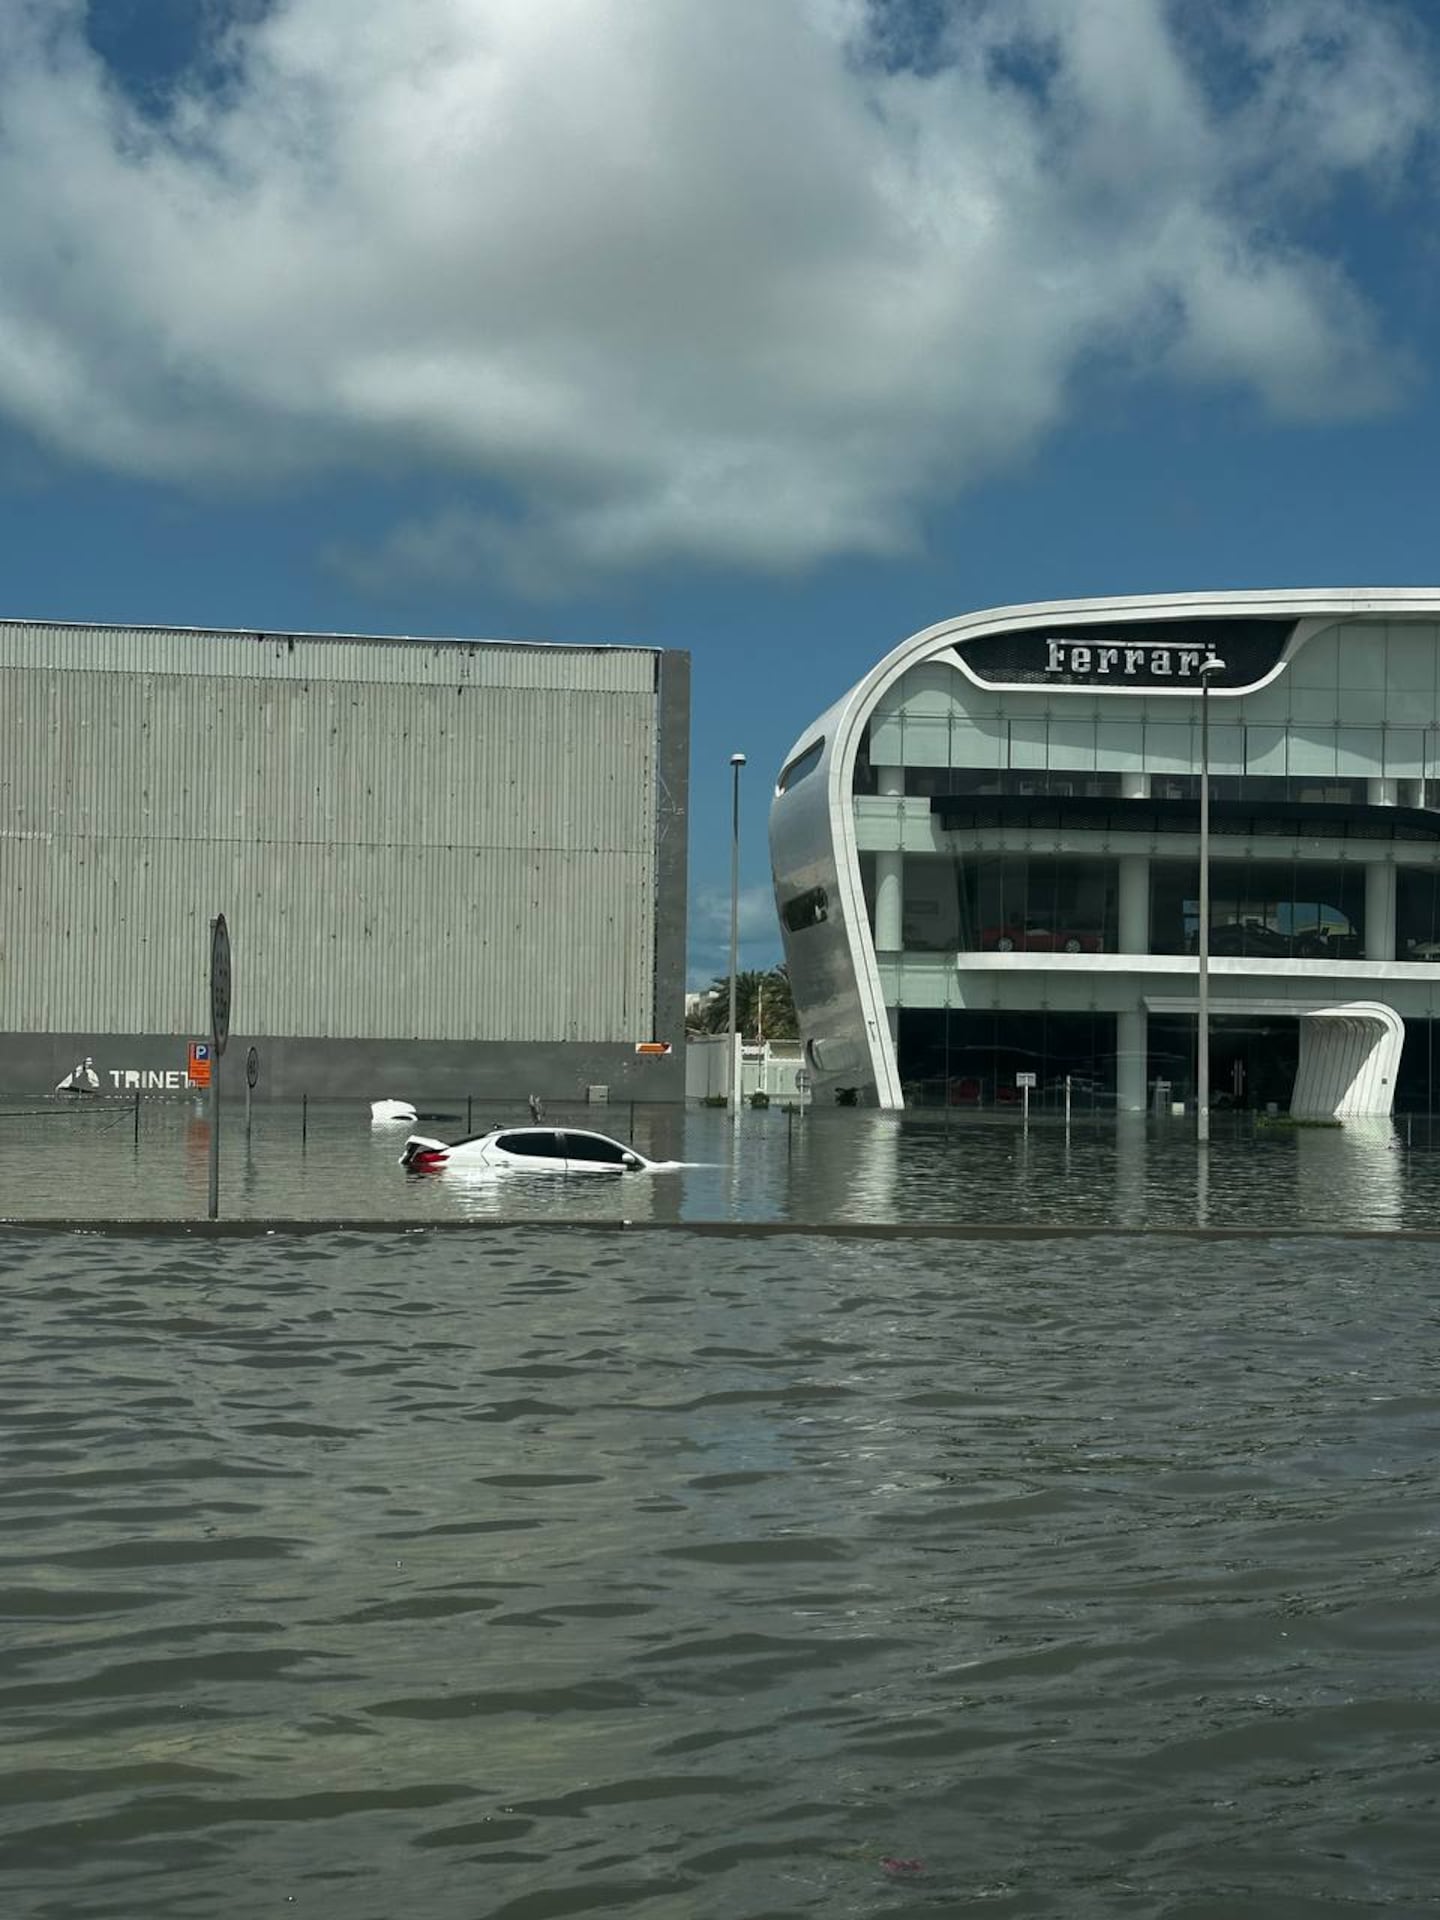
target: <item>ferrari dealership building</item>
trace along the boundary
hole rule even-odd
[[[905,640],[801,734],[778,777],[770,825],[773,873],[791,980],[817,1094],[882,1105],[1006,1106],[1032,1078],[1036,1095],[1133,1110],[1195,1097],[1200,928],[1202,771],[1208,784],[1210,1075],[1216,1105],[1286,1107],[1299,1116],[1379,1115],[1440,1107],[1435,1041],[1440,1005],[1440,589],[1167,596],[1056,602],[962,615]]]

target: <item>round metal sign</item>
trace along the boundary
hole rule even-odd
[[[259,1056],[256,1048],[252,1045],[247,1052],[245,1071],[247,1086],[253,1090],[257,1084],[259,1075]]]
[[[229,935],[224,915],[220,913],[213,922],[210,967],[211,1023],[214,1050],[217,1057],[223,1054],[228,1040],[231,1002],[231,955]]]

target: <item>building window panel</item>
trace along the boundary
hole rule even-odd
[[[1048,723],[1043,716],[1011,720],[1009,727],[1009,767],[1042,770],[1046,769],[1048,746]]]
[[[1096,765],[1096,723],[1092,717],[1072,719],[1056,715],[1049,722],[1047,748],[1047,764],[1053,770],[1063,769],[1093,771]]]
[[[1402,720],[1413,715],[1413,695],[1423,694],[1432,705],[1436,689],[1437,632],[1435,628],[1412,629],[1393,624],[1388,631],[1386,681],[1392,717]]]
[[[1177,773],[1188,774],[1195,765],[1196,750],[1192,728],[1188,723],[1147,721],[1145,727],[1145,764],[1150,772]]]
[[[949,764],[955,768],[999,769],[1006,764],[1008,738],[1007,723],[1000,719],[978,719],[974,716],[956,715],[951,722],[949,753]]]
[[[1384,772],[1386,777],[1413,779],[1422,778],[1425,772],[1425,736],[1423,730],[1415,727],[1391,727],[1386,729],[1383,738]]]
[[[1289,742],[1289,770],[1292,776],[1327,777],[1336,777],[1336,728],[1311,726],[1292,729]],[[1310,797],[1302,789],[1301,798]]]
[[[1306,862],[1246,862],[1212,862],[1210,894],[1210,952],[1217,957],[1347,960],[1361,958],[1364,950],[1365,885],[1363,868]],[[1151,866],[1151,948],[1158,953],[1194,953],[1198,951],[1199,863],[1160,861]]]
[[[1284,729],[1270,726],[1246,726],[1245,731],[1244,756],[1246,771],[1251,775],[1272,777],[1285,775],[1287,771],[1286,736]]]
[[[1384,766],[1383,734],[1380,728],[1345,726],[1336,729],[1336,759],[1335,770],[1338,775],[1367,778],[1381,776]]]
[[[1341,689],[1350,692],[1373,690],[1384,693],[1387,663],[1386,630],[1383,624],[1365,625],[1354,623],[1347,625],[1339,639],[1337,651],[1338,684]]]
[[[948,768],[950,761],[950,724],[947,716],[906,713],[903,725],[903,765]],[[876,764],[891,764],[881,760]]]
[[[793,758],[782,770],[777,783],[777,791],[783,794],[800,782],[819,765],[826,742],[822,736]]]
[[[1440,874],[1433,870],[1423,871],[1399,869],[1396,876],[1396,958],[1403,960],[1432,963],[1440,961]]]

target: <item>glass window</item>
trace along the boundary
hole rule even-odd
[[[784,793],[812,772],[818,766],[825,747],[825,738],[821,737],[797,755],[782,769],[777,784],[777,793]]]
[[[853,781],[853,792],[858,795],[874,795],[878,793],[878,779],[871,753],[871,733],[868,723],[865,728],[858,748]]]
[[[902,944],[909,951],[954,952],[967,943],[961,937],[960,902],[957,862],[944,856],[906,856],[903,873]]]
[[[816,886],[792,898],[782,907],[782,918],[787,929],[798,932],[822,923],[828,919],[828,894],[825,888]]]
[[[1121,774],[1084,771],[1052,772],[1041,769],[998,770],[974,767],[941,768],[909,766],[905,773],[905,793],[911,797],[960,797],[970,795],[1018,795],[1066,798],[1078,796],[1096,798],[1121,797]]]
[[[1116,949],[1118,868],[1114,858],[1080,856],[1045,858],[1005,854],[986,854],[957,859],[959,946],[962,950],[1092,953]]]
[[[1440,875],[1431,870],[1397,869],[1396,882],[1396,931],[1395,952],[1398,959],[1432,963],[1440,960]]]
[[[1217,861],[1211,864],[1209,952],[1217,956],[1328,959],[1353,959],[1363,957],[1364,875],[1359,865],[1335,866],[1301,862]],[[1198,952],[1199,870],[1196,862],[1155,862],[1151,872],[1151,950],[1158,953]]]
[[[497,1139],[495,1143],[498,1148],[518,1156],[557,1159],[565,1158],[560,1135],[552,1131],[540,1130],[527,1130],[502,1134]]]
[[[564,1156],[567,1160],[607,1165],[622,1168],[626,1160],[626,1149],[616,1143],[595,1135],[571,1132],[564,1134]]]
[[[1034,1073],[1037,1081],[1030,1101],[1032,1111],[1063,1111],[1068,1078],[1071,1109],[1078,1113],[1114,1108],[1115,1016],[1093,1012],[1058,1013],[1047,1010],[1007,1013],[985,1011],[901,1008],[898,1016],[897,1055],[906,1101],[911,1106],[1018,1109],[1022,1098],[1015,1079],[1022,1072]]]

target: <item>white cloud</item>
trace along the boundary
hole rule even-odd
[[[728,978],[730,906],[728,891],[703,888],[692,903],[689,923],[688,990],[705,990],[719,977]],[[779,965],[783,957],[773,892],[768,885],[741,887],[737,898],[738,972]]]
[[[122,472],[185,485],[264,484],[276,474],[422,473],[452,499],[433,519],[400,526],[364,565],[458,576],[499,569],[524,589],[686,559],[773,570],[914,545],[924,508],[1020,455],[1063,418],[1077,371],[1097,352],[1147,373],[1245,386],[1282,417],[1337,416],[1387,405],[1406,373],[1343,265],[1305,244],[1306,221],[1344,186],[1394,190],[1434,112],[1434,83],[1397,10],[1337,0],[1279,0],[1196,10],[1142,0],[970,0],[923,62],[900,59],[893,0],[416,0],[384,9],[342,0],[277,0],[262,18],[231,27],[218,55],[158,120],[143,116],[87,47],[81,0],[10,0],[0,19],[0,411],[63,453]]]

